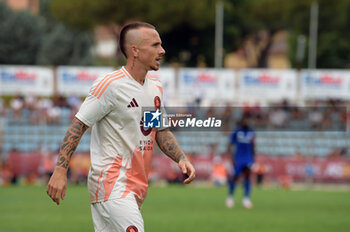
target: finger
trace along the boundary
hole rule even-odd
[[[54,191],[52,187],[50,186],[48,186],[47,190],[47,194],[54,202]]]
[[[54,199],[57,191],[57,189],[53,187],[50,187],[49,196],[53,199]]]
[[[183,174],[187,174],[187,168],[185,167],[180,168],[182,169],[182,172]]]
[[[53,188],[51,188],[51,190],[49,194],[50,197],[58,206],[59,202],[59,198],[55,197],[57,196],[57,189]]]
[[[195,175],[194,174],[190,175],[187,179],[184,180],[184,184],[188,184],[192,182],[195,178]]]
[[[182,164],[179,164],[181,170],[183,174],[187,174],[187,169],[185,164],[184,163],[180,163]]]
[[[57,191],[54,197],[56,204],[59,205],[60,203],[60,199],[62,192],[62,190],[57,190]]]
[[[50,196],[51,189],[49,185],[48,184],[46,191],[48,196]]]
[[[191,182],[195,179],[195,169],[191,166],[188,167],[188,171],[189,175],[188,178],[184,180],[185,185],[186,184],[189,184]]]
[[[58,206],[60,203],[60,198],[53,197],[52,199]]]
[[[57,205],[61,204],[60,203],[60,199],[58,198],[53,198],[53,200],[56,204]]]
[[[61,198],[63,201],[65,196],[66,190],[67,187],[65,185],[64,187],[61,194]]]
[[[57,200],[56,198],[57,192],[57,188],[51,186],[50,185],[48,194],[53,201],[57,204]]]

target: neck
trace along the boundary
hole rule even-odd
[[[143,85],[146,77],[147,72],[148,71],[142,68],[137,66],[137,64],[132,64],[132,62],[128,62],[125,66],[125,68],[129,73],[132,77],[133,78],[142,85]]]

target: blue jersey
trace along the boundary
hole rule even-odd
[[[235,145],[235,151],[234,160],[236,164],[249,163],[253,163],[254,159],[254,143],[255,133],[252,129],[248,128],[244,128],[238,127],[232,134],[230,139],[231,143]]]

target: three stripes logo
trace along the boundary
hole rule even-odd
[[[139,107],[138,103],[136,101],[134,97],[128,106],[127,105],[128,108],[133,107]]]

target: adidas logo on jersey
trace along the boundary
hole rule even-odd
[[[136,101],[134,97],[128,106],[127,105],[128,108],[133,107],[139,107],[138,103]]]

